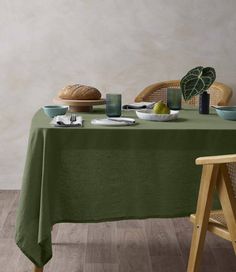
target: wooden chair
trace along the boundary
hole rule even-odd
[[[196,159],[196,164],[203,166],[196,214],[190,216],[190,220],[194,223],[194,227],[187,272],[198,272],[201,255],[203,249],[206,232],[207,230],[223,238],[232,242],[233,248],[236,255],[236,197],[235,199],[236,191],[236,154],[232,155],[228,155],[207,157],[203,157]],[[219,199],[223,210],[211,211],[211,207],[214,191],[218,192]]]
[[[161,100],[165,102],[166,104],[167,100],[167,88],[179,88],[180,86],[180,81],[178,80],[173,80],[169,81],[166,81],[153,84],[147,87],[135,98],[135,102],[153,102]],[[232,96],[232,89],[228,86],[222,83],[218,82],[214,82],[211,86],[209,90],[210,96],[210,105],[217,105],[221,106],[226,105],[229,103],[230,99]],[[187,105],[197,106],[199,102],[198,97],[199,96],[194,96],[193,98],[188,101],[184,101],[184,98],[182,101],[183,106],[184,104],[189,104]]]

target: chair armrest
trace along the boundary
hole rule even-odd
[[[212,164],[216,164],[229,163],[236,162],[236,154],[230,154],[226,155],[210,156],[200,157],[195,160],[196,165]]]

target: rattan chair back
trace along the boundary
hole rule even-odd
[[[174,88],[178,89],[180,86],[180,81],[178,80],[170,80],[172,81],[168,81],[156,83],[151,85],[147,87],[142,91],[141,91],[135,99],[135,102],[156,102],[161,100],[166,103],[167,103],[167,88]],[[221,106],[226,105],[229,103],[230,99],[232,96],[232,89],[228,86],[224,84],[219,82],[214,82],[211,86],[209,90],[208,90],[210,94],[210,105],[217,105]],[[183,98],[182,100],[182,104],[184,105],[197,106],[199,102],[199,96],[195,96],[186,102]]]

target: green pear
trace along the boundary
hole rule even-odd
[[[162,101],[158,101],[157,104],[156,102],[153,108],[153,112],[156,114],[169,114],[170,112],[170,110],[166,104]]]

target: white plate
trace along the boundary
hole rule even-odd
[[[153,113],[152,109],[144,109],[142,110],[137,110],[136,112],[136,116],[137,114],[138,118],[145,120],[156,121],[167,121],[174,120],[178,118],[178,115],[179,111],[170,110],[170,114],[157,114]]]
[[[131,118],[119,117],[114,117],[112,118],[96,119],[91,120],[91,124],[95,125],[112,126],[125,126],[134,125],[135,123],[135,119]]]

